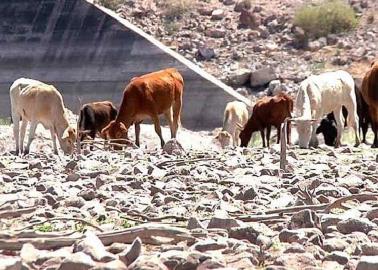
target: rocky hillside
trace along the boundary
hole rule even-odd
[[[11,126],[0,126],[0,269],[59,269],[63,270],[88,269],[142,269],[146,270],[199,269],[299,269],[352,269],[365,270],[378,268],[378,192],[378,152],[365,145],[358,148],[344,147],[334,149],[322,146],[318,149],[302,150],[292,146],[288,153],[288,172],[279,172],[279,148],[276,144],[270,149],[253,148],[245,149],[240,148],[221,150],[211,143],[212,135],[181,130],[179,136],[184,145],[184,149],[172,141],[168,142],[163,151],[158,146],[158,140],[151,126],[145,124],[142,128],[142,149],[128,149],[124,152],[104,151],[102,143],[92,151],[87,150],[73,157],[53,155],[48,131],[37,130],[37,137],[32,146],[30,156],[16,157],[9,152],[13,147]]]
[[[353,0],[349,1],[359,17],[359,23],[355,31],[336,35],[332,34],[315,40],[311,39],[304,42],[304,34],[303,30],[293,25],[293,16],[300,6],[311,1],[297,0],[263,0],[259,1],[233,0],[181,1],[185,8],[175,8],[172,3],[180,1],[128,0],[118,9],[118,13],[134,23],[164,43],[189,59],[197,63],[209,72],[242,92],[246,93],[245,87],[260,90],[265,87],[267,82],[277,78],[291,87],[312,73],[317,73],[329,69],[345,69],[358,76],[364,73],[371,60],[378,56],[378,24],[376,15],[378,11],[378,2],[374,0],[357,1]]]

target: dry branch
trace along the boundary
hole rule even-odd
[[[0,218],[14,218],[19,217],[24,214],[28,214],[33,212],[37,210],[37,207],[27,207],[29,208],[25,208],[8,211],[1,211],[0,214]]]
[[[21,231],[43,224],[47,222],[58,221],[62,220],[69,221],[75,221],[80,222],[94,228],[99,231],[102,232],[104,231],[99,227],[83,219],[78,218],[60,217],[53,217],[55,218],[46,219],[46,220],[34,223],[20,229],[16,230],[17,231]]]
[[[355,194],[337,199],[333,202],[328,205],[325,209],[325,212],[328,213],[333,209],[336,208],[340,208],[344,209],[346,208],[342,206],[343,203],[350,200],[357,200],[361,202],[369,200],[377,200],[378,198],[378,193],[365,193],[361,194]]]
[[[116,242],[130,244],[138,237],[146,244],[156,245],[167,244],[176,244],[183,241],[191,241],[195,238],[185,229],[159,225],[155,224],[150,224],[146,225],[142,225],[127,229],[113,232],[107,232],[96,234],[105,245],[109,245]],[[0,239],[0,246],[2,250],[20,250],[25,243],[29,243],[33,245],[38,249],[49,250],[73,245],[75,241],[83,239],[83,235],[76,237],[71,236],[65,237],[52,237],[30,238],[22,238]],[[163,238],[167,240],[160,240],[155,237]]]
[[[265,211],[265,214],[285,213],[289,213],[296,212],[307,209],[317,211],[323,210],[329,205],[327,204],[319,204],[317,205],[306,205],[290,207],[284,208],[276,209]]]

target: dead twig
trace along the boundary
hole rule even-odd
[[[104,245],[109,245],[115,242],[131,244],[138,236],[144,244],[158,245],[165,244],[176,244],[183,241],[193,241],[194,237],[185,229],[168,226],[163,226],[159,224],[146,224],[119,231],[99,233],[97,235]],[[44,250],[61,248],[61,247],[73,245],[76,241],[83,239],[83,235],[76,237],[71,236],[67,237],[53,237],[29,238],[24,238],[0,239],[0,245],[3,250],[20,250],[25,243],[30,243],[38,249]],[[157,239],[162,237],[162,240]]]
[[[37,210],[39,208],[35,207],[29,207],[25,208],[19,209],[7,211],[1,211],[0,214],[0,218],[14,218],[22,216],[24,214],[29,214]]]
[[[170,168],[174,166],[178,166],[185,165],[198,162],[205,161],[215,161],[215,160],[219,161],[221,159],[219,158],[198,158],[196,159],[179,160],[169,161],[170,162],[166,161],[162,162],[155,165],[156,166],[160,168],[165,168],[163,167],[167,164],[169,164],[170,165],[166,167],[169,168]]]
[[[91,227],[92,227],[101,232],[103,232],[103,230],[99,227],[83,219],[78,218],[60,217],[56,217],[54,218],[46,219],[46,220],[34,223],[20,229],[16,230],[17,231],[21,231],[43,224],[47,222],[60,221],[62,220],[67,221],[75,221],[80,222]]]
[[[237,216],[232,216],[235,218],[242,221],[247,222],[260,222],[272,220],[277,219],[279,219],[283,217],[283,213],[279,213],[279,214],[259,215],[255,215]]]
[[[329,214],[331,210],[335,208],[340,208],[344,209],[346,208],[342,206],[343,203],[350,200],[357,200],[360,202],[366,201],[369,200],[377,200],[378,198],[378,193],[365,193],[361,194],[355,194],[337,199],[333,202],[327,205],[326,209],[325,207],[325,212]]]
[[[265,211],[265,214],[268,214],[283,213],[281,214],[288,213],[296,212],[307,209],[317,211],[323,210],[329,205],[327,204],[319,204],[317,205],[304,205],[291,207],[276,209]]]

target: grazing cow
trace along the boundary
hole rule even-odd
[[[238,101],[232,101],[234,102],[229,102],[226,106],[224,113],[223,126],[222,130],[216,137],[219,141],[222,147],[223,148],[230,145],[236,146],[240,145],[239,135],[244,126],[248,120],[248,111],[247,106],[245,103]]]
[[[378,61],[372,62],[371,68],[365,75],[363,79],[362,86],[362,95],[369,107],[369,112],[372,124],[372,128],[374,133],[374,141],[372,145],[373,148],[378,148]]]
[[[252,112],[252,115],[245,126],[243,130],[240,134],[241,144],[242,147],[246,147],[251,139],[252,133],[256,131],[260,131],[263,143],[263,147],[265,147],[265,139],[264,130],[266,127],[267,131],[266,137],[268,148],[270,138],[271,126],[275,126],[277,130],[277,143],[279,143],[280,139],[281,124],[283,123],[286,118],[291,117],[291,113],[293,109],[293,99],[288,95],[284,93],[279,93],[278,95],[271,97],[264,97],[256,102]],[[289,145],[290,143],[290,122],[288,122],[287,131],[287,135]]]
[[[160,139],[161,147],[165,144],[162,135],[159,118],[159,114],[164,114],[169,123],[171,134],[171,138],[175,138],[180,121],[182,104],[182,99],[184,83],[182,76],[176,69],[172,68],[151,73],[138,77],[133,78],[125,89],[120,107],[116,119],[110,122],[102,131],[103,137],[107,139],[127,139],[128,128],[134,123],[135,127],[136,143],[139,147],[140,123],[147,118],[151,118],[154,124],[156,132]]]
[[[359,135],[362,130],[362,143],[366,143],[366,136],[369,124],[371,123],[371,121],[368,110],[368,106],[364,100],[362,96],[361,91],[362,79],[355,78],[355,89],[357,108],[357,113],[359,120]],[[324,138],[325,144],[329,146],[335,146],[336,143],[337,131],[336,121],[333,113],[329,113],[326,117],[322,119],[319,126],[316,131],[316,135],[322,133]],[[345,107],[343,105],[342,110],[344,120],[348,119],[347,118],[348,113]],[[346,127],[346,120],[345,124]]]
[[[37,125],[41,123],[45,128],[50,130],[53,143],[54,153],[58,154],[56,143],[56,137],[57,137],[61,148],[65,154],[69,154],[73,152],[74,146],[76,139],[76,132],[74,128],[69,125],[63,102],[62,96],[54,86],[30,79],[20,78],[13,83],[10,88],[10,92],[12,119],[14,124],[13,130],[16,143],[16,154],[22,153],[26,154],[29,153],[30,145],[34,137]],[[28,122],[30,122],[29,139],[24,150],[23,145],[26,129]],[[21,131],[19,128],[19,122],[22,120]]]
[[[79,120],[79,127],[78,136],[81,142],[85,139],[94,139],[97,133],[101,133],[102,129],[110,123],[110,121],[114,120],[117,114],[117,110],[114,106],[111,101],[102,101],[100,102],[96,102],[90,103],[83,105],[80,111]]]
[[[305,119],[312,119],[316,120],[311,123],[307,121],[301,121],[297,123],[297,127],[299,138],[299,145],[302,149],[311,146],[317,146],[318,142],[316,136],[316,131],[321,118],[326,114],[333,112],[335,116],[337,125],[336,147],[340,146],[343,127],[342,108],[344,105],[348,112],[348,126],[354,127],[355,135],[355,146],[359,146],[360,142],[358,132],[358,121],[356,99],[354,92],[355,85],[352,76],[348,73],[344,71],[335,71],[311,76],[302,82],[295,101],[296,116]]]

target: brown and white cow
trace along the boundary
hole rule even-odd
[[[32,79],[20,78],[13,83],[10,88],[10,95],[14,137],[16,142],[16,154],[22,153],[26,154],[29,153],[30,145],[34,137],[37,125],[41,123],[45,128],[50,130],[53,143],[54,153],[57,154],[56,137],[57,137],[61,148],[65,154],[69,154],[73,152],[74,146],[76,139],[76,132],[74,128],[69,125],[68,119],[66,114],[62,96],[55,87]],[[26,129],[28,122],[30,122],[30,126],[28,142],[24,150],[23,145]],[[21,130],[19,129],[19,123],[22,118]]]
[[[171,132],[171,138],[175,138],[180,121],[182,104],[182,99],[184,84],[181,74],[175,68],[170,68],[133,78],[124,90],[123,97],[119,110],[115,120],[111,121],[109,125],[102,130],[103,137],[107,139],[127,139],[128,131],[129,127],[133,124],[135,125],[136,145],[139,146],[140,124],[145,118],[151,118],[154,124],[156,132],[160,139],[161,147],[165,143],[163,139],[159,119],[159,115],[164,114],[169,123]]]

